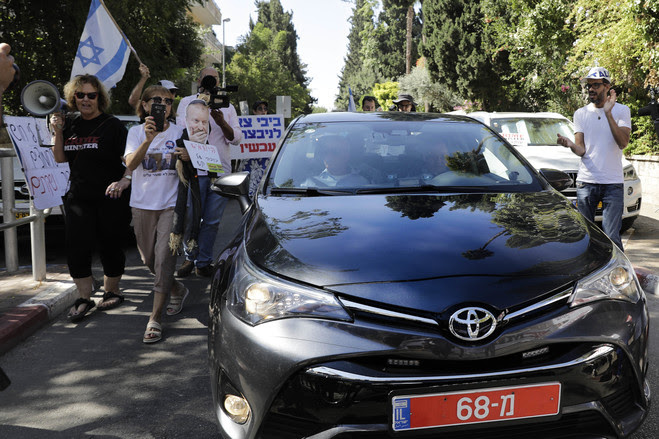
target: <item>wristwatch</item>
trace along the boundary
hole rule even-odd
[[[132,175],[128,174],[129,175],[123,175],[123,178],[125,178],[129,180],[129,181],[132,180]]]

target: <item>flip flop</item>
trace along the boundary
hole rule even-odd
[[[69,313],[67,317],[71,322],[78,322],[83,319],[88,312],[96,306],[94,300],[81,298],[78,298],[74,303],[73,308],[77,309],[81,305],[86,305],[84,309],[76,314]]]
[[[115,293],[111,291],[108,291],[103,294],[103,298],[101,302],[98,306],[98,310],[105,311],[115,308],[121,304],[125,300],[123,296]],[[107,302],[113,299],[119,299],[113,303],[103,306]]]
[[[157,322],[153,321],[149,321],[147,325],[146,330],[143,337],[143,342],[148,344],[152,343],[156,343],[162,339],[162,326]]]
[[[189,294],[189,289],[184,286],[184,291],[183,295],[179,296],[170,295],[170,300],[165,313],[169,316],[175,315],[181,312],[185,300]]]

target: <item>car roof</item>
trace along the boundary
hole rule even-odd
[[[565,120],[569,120],[564,116],[558,113],[552,112],[489,112],[478,111],[470,113],[466,113],[467,116],[479,118],[484,117],[491,119],[500,118],[552,118]]]
[[[419,122],[420,121],[462,121],[472,123],[474,119],[460,115],[442,114],[438,113],[396,112],[330,112],[326,113],[315,113],[301,116],[296,119],[295,123],[316,123],[339,122],[356,122],[401,121]]]

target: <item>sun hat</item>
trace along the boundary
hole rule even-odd
[[[166,80],[161,80],[157,83],[160,85],[168,89],[169,90],[178,90],[178,89],[172,81]]]
[[[398,104],[404,101],[408,101],[414,105],[416,105],[412,96],[408,94],[398,94],[398,98],[395,100],[393,100],[393,103]]]
[[[588,79],[601,79],[610,84],[610,73],[606,68],[602,67],[592,67],[588,73],[582,80],[584,81]]]

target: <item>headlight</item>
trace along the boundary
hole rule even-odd
[[[254,325],[271,320],[293,317],[304,317],[319,318],[348,321],[352,320],[350,316],[333,295],[321,290],[308,287],[274,277],[254,266],[247,256],[243,245],[235,259],[233,277],[228,289],[228,308],[234,315],[250,325]]]
[[[624,180],[627,181],[637,180],[638,178],[637,174],[634,167],[631,164],[626,166],[623,170]]]
[[[622,252],[614,247],[612,258],[606,266],[578,282],[571,299],[571,307],[578,306],[591,301],[606,299],[626,300],[635,303],[640,299],[641,294],[632,265]]]

